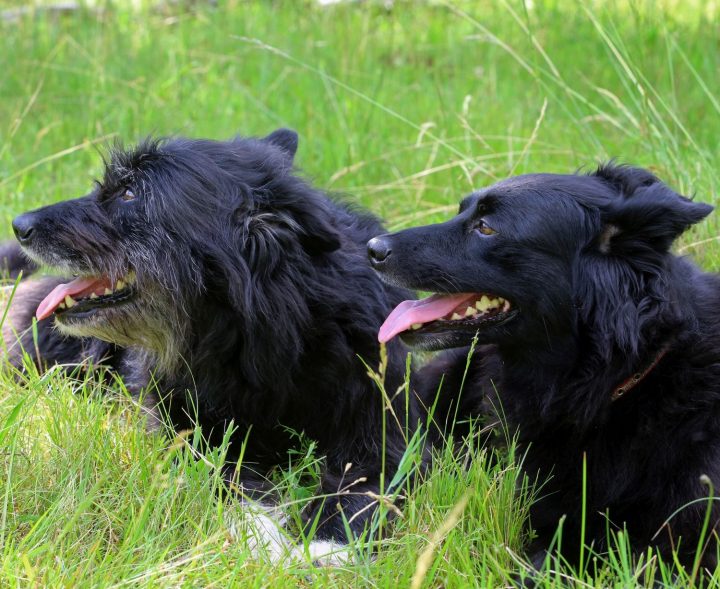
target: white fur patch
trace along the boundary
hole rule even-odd
[[[599,250],[605,254],[609,253],[610,249],[610,243],[613,237],[619,234],[620,230],[617,226],[613,225],[607,225],[604,229],[600,237],[599,244]]]
[[[342,566],[352,562],[352,553],[348,546],[334,541],[312,541],[306,546],[297,544],[288,534],[285,529],[286,517],[279,507],[258,503],[242,502],[234,509],[228,509],[225,513],[225,521],[231,536],[236,540],[245,541],[254,559],[266,561],[275,564],[283,563],[292,564],[310,564],[314,566]]]
[[[331,540],[320,540],[310,542],[307,546],[307,552],[303,546],[296,546],[293,550],[295,560],[309,560],[316,566],[338,567],[343,565],[352,564],[353,560],[352,552],[348,546]]]

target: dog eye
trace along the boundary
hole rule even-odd
[[[476,225],[475,229],[484,235],[492,235],[498,233],[488,225],[484,220],[480,220],[478,224]]]
[[[134,200],[136,197],[134,193],[129,189],[126,189],[124,193],[122,194],[121,199],[126,202]]]

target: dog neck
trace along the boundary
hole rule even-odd
[[[592,377],[587,369],[587,362],[598,362],[598,357],[580,349],[572,337],[568,337],[555,342],[552,349],[542,347],[534,348],[531,356],[519,354],[517,350],[499,349],[500,355],[503,359],[501,397],[505,397],[509,420],[522,424],[528,432],[528,424],[541,429],[548,426],[554,427],[561,421],[569,423],[582,430],[594,424],[603,414],[605,409],[646,379],[661,362],[675,340],[664,340],[665,344],[649,355],[644,363],[639,362],[630,376],[618,384],[618,375],[622,378],[633,369],[617,354],[605,361],[602,376],[596,371]]]
[[[654,357],[650,363],[645,366],[642,370],[634,373],[622,382],[621,384],[614,388],[610,396],[611,403],[612,402],[616,401],[624,396],[650,374],[651,371],[659,364],[670,348],[670,343],[666,343]]]

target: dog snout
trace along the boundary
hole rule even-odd
[[[376,267],[386,261],[392,252],[388,238],[382,237],[377,237],[370,240],[367,244],[368,255],[372,265]]]
[[[36,232],[35,227],[35,216],[28,213],[20,215],[13,220],[12,225],[15,236],[20,244],[26,246],[30,244]]]

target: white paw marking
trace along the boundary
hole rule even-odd
[[[235,509],[229,508],[224,512],[225,523],[232,538],[238,541],[246,542],[253,559],[265,561],[275,564],[283,563],[290,564],[311,564],[315,566],[340,566],[352,563],[353,555],[348,546],[334,541],[316,540],[306,545],[298,544],[290,537],[285,529],[286,518],[280,507],[259,503],[241,502]]]
[[[353,563],[353,556],[351,551],[347,545],[338,543],[334,541],[318,540],[309,543],[306,548],[303,546],[295,546],[293,550],[295,559],[305,561],[309,560],[316,566],[333,567],[337,567]]]

